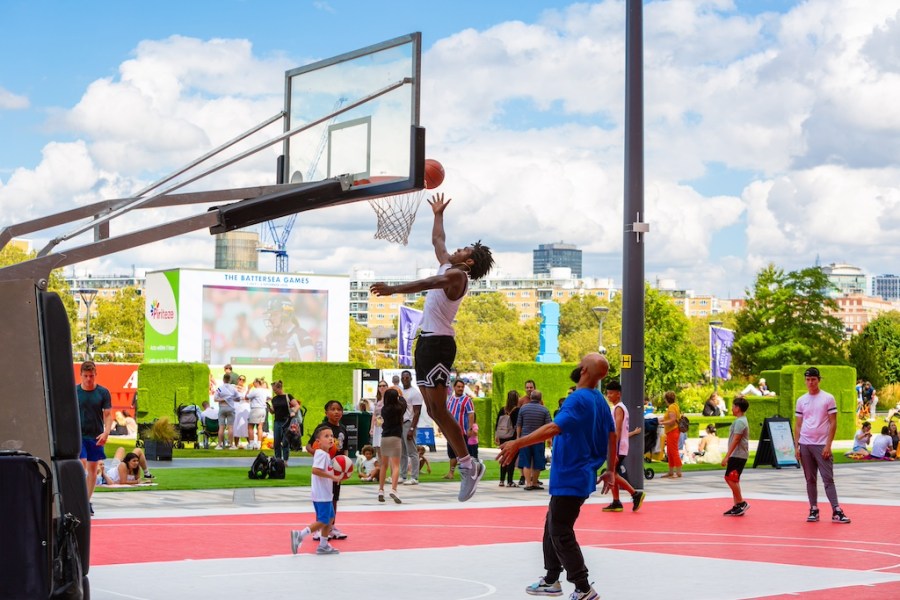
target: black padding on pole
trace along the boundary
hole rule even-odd
[[[84,467],[79,459],[64,459],[62,460],[54,460],[53,465],[57,482],[57,487],[61,497],[62,512],[71,514],[80,521],[80,525],[75,529],[81,559],[83,575],[87,575],[89,571],[90,559],[91,519],[87,494]]]
[[[44,365],[47,384],[49,415],[53,457],[65,459],[79,458],[81,450],[81,440],[80,417],[76,395],[69,323],[64,304],[57,294],[52,292],[39,292],[40,310],[40,325],[43,342]]]

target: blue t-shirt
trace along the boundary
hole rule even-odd
[[[554,496],[571,496],[587,498],[596,490],[596,473],[606,460],[610,433],[614,432],[615,423],[608,405],[603,395],[596,389],[579,388],[567,397],[554,421],[562,432],[553,439],[553,462],[550,472],[549,493]]]

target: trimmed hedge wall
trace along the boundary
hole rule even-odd
[[[480,425],[479,437],[480,443],[489,447],[493,447],[494,426],[497,414],[505,406],[507,394],[510,390],[524,391],[524,382],[529,379],[534,380],[537,390],[542,392],[544,404],[552,414],[556,408],[558,399],[566,396],[569,389],[573,384],[569,376],[578,363],[545,364],[529,362],[509,362],[495,365],[493,369],[493,378],[491,402],[489,406],[489,420],[482,421],[481,412],[478,413],[479,423],[485,422],[489,423],[489,427],[482,429]]]
[[[284,391],[299,399],[308,412],[304,419],[304,435],[311,434],[315,427],[325,419],[324,404],[330,400],[337,400],[344,406],[349,405],[355,408],[358,400],[353,395],[353,370],[369,368],[367,364],[359,362],[329,363],[316,362],[286,362],[276,364],[273,369],[272,381],[283,380]]]
[[[796,399],[806,392],[804,371],[811,366],[817,366],[821,374],[820,388],[832,394],[835,398],[838,410],[837,419],[837,430],[834,438],[840,440],[853,439],[856,429],[856,368],[845,366],[790,365],[781,368],[779,380],[781,394],[780,415],[793,420]]]
[[[168,417],[173,423],[177,423],[175,410],[177,406],[195,404],[199,407],[204,401],[209,399],[209,367],[203,363],[180,363],[158,364],[143,363],[138,367],[138,404],[135,419],[140,422],[151,422],[160,417]]]

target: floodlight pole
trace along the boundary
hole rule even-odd
[[[642,221],[644,214],[643,101],[643,81],[642,0],[626,0],[625,132],[624,227],[623,267],[622,361],[621,370],[622,397],[628,411],[630,423],[643,423],[644,371],[644,306],[645,284],[644,259],[644,236],[649,230],[649,225]],[[626,478],[636,490],[644,490],[643,464],[643,444],[631,443],[626,461]]]
[[[598,348],[598,352],[603,355],[607,354],[607,350],[603,344],[603,323],[609,311],[609,308],[604,306],[596,306],[591,309],[598,322],[599,326]]]
[[[85,333],[85,360],[93,360],[92,351],[93,339],[90,332],[91,306],[98,293],[98,289],[89,288],[74,289],[71,293],[77,293],[85,305],[86,310]]]

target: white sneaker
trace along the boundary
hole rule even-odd
[[[477,459],[473,458],[471,464],[468,469],[459,464],[459,469],[461,477],[461,483],[458,498],[459,502],[464,502],[470,499],[474,494],[480,481],[485,473],[485,467],[483,463]]]
[[[302,531],[296,530],[291,530],[291,543],[292,553],[296,555],[298,552],[299,548],[306,536],[304,535]]]
[[[413,478],[414,479],[409,479],[403,482],[405,483],[402,484],[407,485],[418,485],[418,480]]]
[[[222,450],[225,448],[220,444],[214,447],[215,450]]]

